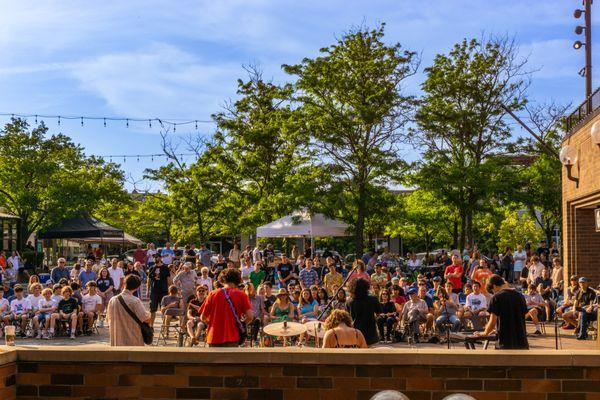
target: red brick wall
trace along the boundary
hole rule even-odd
[[[7,400],[16,399],[16,363],[8,363],[10,364],[0,365],[0,399]]]
[[[412,400],[438,400],[453,392],[467,393],[480,400],[600,400],[600,367],[569,367],[563,368],[525,367],[462,367],[348,365],[254,365],[184,364],[166,363],[162,364],[122,363],[41,363],[20,361],[16,378],[18,399],[45,399],[57,397],[76,399],[158,399],[315,400],[320,399],[341,400],[368,399],[379,390],[392,389],[402,391]],[[11,376],[11,371],[7,370],[6,376]]]
[[[595,286],[600,283],[600,232],[595,232],[595,222],[594,209],[588,209],[579,208],[575,210],[575,231],[576,239],[575,258],[576,262],[573,267],[572,273],[581,276],[585,276],[591,279]]]

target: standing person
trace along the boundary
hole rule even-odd
[[[452,283],[453,287],[453,293],[460,293],[462,290],[462,280],[463,270],[462,261],[460,257],[453,255],[451,259],[452,259],[452,264],[446,267],[444,274],[444,278]]]
[[[150,325],[153,326],[156,313],[163,297],[167,295],[168,291],[170,271],[168,267],[162,263],[162,259],[158,258],[155,265],[148,270],[148,280],[147,284],[150,290]]]
[[[172,264],[175,258],[175,253],[173,249],[171,247],[171,243],[167,242],[165,245],[165,248],[163,248],[160,254],[163,261],[166,265]]]
[[[85,263],[85,269],[80,272],[78,276],[78,280],[81,287],[86,287],[87,283],[91,281],[96,281],[97,277],[95,272],[91,269],[93,265],[91,260],[86,260]]]
[[[537,278],[541,277],[542,273],[542,271],[545,267],[543,263],[540,262],[540,258],[536,255],[531,256],[531,264],[529,267],[529,271],[527,279],[527,283],[529,284],[533,284],[536,280]]]
[[[350,283],[349,288],[352,298],[348,304],[348,308],[354,322],[354,328],[359,329],[363,334],[368,345],[373,345],[380,341],[377,333],[376,316],[382,313],[381,305],[376,297],[369,295],[370,283],[364,279],[358,278]]]
[[[202,267],[200,271],[201,275],[197,277],[197,282],[196,280],[197,285],[201,285],[206,286],[206,287],[208,291],[209,292],[213,290],[213,280],[210,278],[209,273],[208,267]]]
[[[111,261],[111,266],[108,271],[109,271],[109,276],[113,279],[114,289],[115,294],[118,294],[120,291],[122,286],[124,275],[123,267],[123,263],[118,261],[115,257]]]
[[[138,244],[136,249],[134,252],[133,257],[135,262],[139,262],[143,264],[145,264],[147,259],[146,250],[142,249],[142,245]]]
[[[552,283],[552,289],[554,293],[553,296],[554,298],[558,298],[561,293],[562,295],[563,287],[564,287],[563,282],[563,268],[558,257],[554,257],[552,263],[551,277]]]
[[[340,288],[343,282],[343,278],[342,274],[338,272],[335,266],[335,261],[329,256],[326,260],[328,267],[329,272],[325,275],[324,280],[324,286],[329,296],[333,296],[336,288]]]
[[[239,267],[240,263],[240,251],[238,246],[236,242],[230,251],[229,254],[229,260],[233,262],[236,267]]]
[[[12,251],[11,255],[7,260],[7,265],[11,265],[15,272],[15,277],[20,271],[20,270],[24,269],[24,264],[18,251],[14,250],[15,251]]]
[[[69,271],[66,267],[66,260],[62,257],[57,260],[58,266],[53,268],[51,271],[51,278],[52,282],[56,284],[57,283],[62,279],[64,278],[68,280],[70,279],[70,275]]]
[[[153,267],[156,261],[155,259],[156,257],[154,256],[158,255],[157,251],[156,251],[154,243],[148,243],[147,246],[146,253],[146,257],[145,264],[146,264],[148,268]]]
[[[490,317],[485,329],[483,332],[475,332],[475,336],[488,336],[496,329],[498,338],[497,348],[501,349],[529,349],[528,345],[525,320],[525,316],[528,312],[525,298],[519,293],[510,287],[500,276],[495,275],[490,278],[490,285],[494,294],[489,303],[488,310]]]
[[[252,259],[253,263],[255,263],[262,260],[261,246],[258,242],[252,252]]]
[[[300,254],[299,250],[297,245],[293,245],[291,251],[290,256],[291,254],[291,259],[294,261],[296,261]]]
[[[265,271],[262,268],[262,262],[255,262],[253,271],[250,272],[249,277],[250,282],[257,288],[265,279],[266,275]]]
[[[513,260],[512,249],[507,246],[503,255],[500,261],[500,266],[501,276],[506,276],[505,280],[510,283],[512,283],[513,273]]]
[[[281,256],[281,262],[276,268],[277,283],[279,288],[286,288],[290,280],[294,278],[295,274],[294,267],[289,261],[289,260],[285,254]]]
[[[200,248],[198,253],[200,261],[204,266],[211,267],[212,265],[211,257],[212,253],[207,247],[205,243],[200,244]]]
[[[486,292],[489,279],[493,276],[493,272],[489,269],[487,261],[482,257],[479,261],[479,267],[474,270],[470,280],[473,282],[478,282],[483,291]]]
[[[319,281],[318,273],[312,268],[313,264],[312,260],[307,258],[305,261],[305,268],[301,270],[299,274],[299,278],[300,284],[302,289],[308,289],[314,285],[318,285]]]
[[[145,308],[141,300],[132,294],[141,286],[141,279],[136,275],[128,275],[125,279],[123,291],[119,295],[112,298],[108,304],[107,313],[107,317],[109,324],[110,346],[144,346],[144,343],[140,326],[124,308],[119,299],[122,298],[127,306],[137,317],[140,321],[149,323],[151,315]]]
[[[356,260],[353,264],[353,269],[350,273],[350,277],[348,279],[348,285],[354,281],[358,279],[362,279],[370,283],[371,278],[370,276],[366,271],[366,267],[365,263],[361,260]]]
[[[251,305],[247,295],[237,287],[241,284],[241,279],[240,272],[235,269],[226,269],[220,274],[219,279],[223,287],[210,293],[200,308],[201,320],[208,325],[206,339],[206,343],[211,347],[237,347],[240,339],[239,326],[243,317],[248,321],[253,320],[253,314]]]
[[[196,272],[190,268],[192,268],[192,263],[188,262],[185,262],[182,268],[176,275],[173,280],[173,283],[180,289],[183,301],[184,307],[185,308],[189,300],[194,296],[196,283],[198,278]]]
[[[521,275],[523,269],[527,260],[527,254],[521,245],[518,245],[515,253],[513,257],[514,264],[513,271],[514,276],[513,277],[513,282],[519,282]]]
[[[108,269],[104,267],[100,271],[99,276],[96,282],[98,290],[97,293],[102,300],[101,316],[98,323],[100,327],[104,327],[104,318],[102,318],[102,313],[105,312],[107,307],[110,300],[114,294],[114,283],[111,277],[109,276]]]

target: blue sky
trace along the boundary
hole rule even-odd
[[[529,93],[534,102],[578,103],[583,100],[584,81],[576,74],[583,65],[583,51],[575,51],[571,44],[577,37],[573,31],[578,22],[571,14],[582,3],[578,0],[552,0],[536,1],[514,0],[373,0],[369,1],[335,0],[238,0],[182,1],[133,0],[85,2],[77,1],[0,1],[0,112],[42,114],[207,119],[228,100],[235,97],[236,79],[244,76],[243,64],[259,64],[265,76],[279,83],[287,78],[280,68],[282,63],[295,63],[307,56],[315,56],[320,48],[330,44],[351,27],[364,24],[372,26],[385,21],[387,25],[387,42],[399,42],[408,49],[422,53],[422,68],[428,66],[436,53],[447,52],[453,44],[465,37],[479,37],[483,34],[513,35],[535,72]],[[47,120],[52,132],[64,132],[86,148],[88,155],[160,153],[160,134],[156,125],[111,123],[105,129],[100,122],[63,121],[59,127],[55,120]],[[129,159],[122,167],[134,180],[141,179],[144,168],[159,166],[163,161]],[[406,92],[418,95],[421,72],[406,83]],[[176,137],[197,133],[193,128],[177,128]],[[214,127],[210,124],[201,124],[199,132],[209,134]],[[151,187],[148,182],[140,182],[139,188]],[[0,117],[0,124],[8,119]]]

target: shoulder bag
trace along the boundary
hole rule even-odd
[[[148,323],[140,321],[140,320],[135,314],[127,305],[125,301],[121,295],[116,296],[118,297],[120,303],[125,310],[140,327],[144,343],[148,345],[152,344],[153,340],[153,336],[154,330]]]
[[[227,290],[224,287],[222,290],[236,321],[240,338],[239,339],[238,344],[241,345],[245,343],[247,335],[246,327],[244,323],[240,319],[233,303],[231,299]]]

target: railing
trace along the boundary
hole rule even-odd
[[[571,134],[573,129],[576,127],[590,115],[594,114],[594,112],[600,108],[600,86],[582,103],[577,108],[574,112],[567,116],[566,121],[567,135]]]

